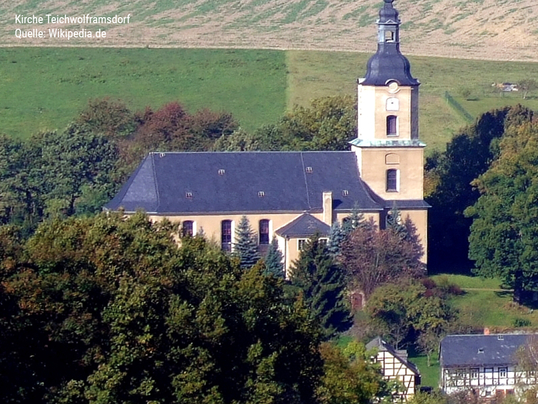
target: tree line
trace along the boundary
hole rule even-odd
[[[535,184],[538,179],[536,168],[538,160],[538,148],[536,144],[538,124],[533,111],[519,105],[487,112],[449,142],[445,152],[434,154],[426,162],[427,178],[430,189],[427,200],[432,206],[429,225],[430,239],[430,255],[434,265],[447,264],[451,266],[469,267],[474,266],[473,273],[487,277],[499,277],[505,286],[514,290],[514,299],[521,302],[531,297],[533,292],[538,291],[536,257],[536,212],[538,204],[535,194]]]
[[[312,284],[318,281],[326,296],[341,297],[341,290],[334,287],[341,273],[335,265],[326,266],[327,256],[311,254],[322,246],[313,239],[295,268],[291,283],[268,272],[263,259],[250,266],[241,265],[243,255],[229,255],[202,236],[182,236],[179,227],[167,221],[152,222],[142,212],[125,219],[120,213],[101,214],[90,217],[58,218],[44,222],[28,240],[24,240],[14,226],[0,226],[0,387],[4,403],[108,403],[131,402],[160,403],[367,403],[391,397],[396,386],[383,380],[378,367],[370,362],[370,355],[361,343],[351,343],[343,350],[328,340],[336,330],[327,326],[349,321],[349,315],[331,315],[340,309],[317,299]],[[307,262],[322,271],[330,277],[322,279],[303,265]]]

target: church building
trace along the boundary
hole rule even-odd
[[[224,250],[233,250],[235,228],[244,214],[256,232],[261,254],[266,250],[273,237],[277,238],[287,269],[297,257],[305,241],[317,231],[323,237],[328,237],[331,225],[348,217],[355,206],[368,218],[373,218],[381,229],[385,226],[387,216],[395,203],[404,221],[408,217],[414,222],[426,253],[427,249],[427,205],[423,199],[423,151],[425,144],[419,140],[418,119],[418,97],[419,81],[411,76],[409,60],[400,53],[400,21],[392,0],[385,0],[378,19],[378,49],[368,62],[365,77],[358,80],[358,135],[350,143],[350,151],[244,152],[154,152],[145,158],[113,200],[106,205],[107,210],[123,210],[127,214],[143,209],[154,221],[164,218],[181,223],[184,232],[194,235],[201,232],[208,238],[218,241]]]

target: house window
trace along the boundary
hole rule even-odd
[[[186,220],[188,221],[183,221],[182,226],[182,232],[183,236],[193,236],[194,234],[194,222],[192,221]]]
[[[399,186],[398,182],[399,178],[399,174],[397,169],[390,169],[386,171],[386,191],[389,192],[398,192],[399,190]]]
[[[260,245],[265,244],[269,244],[270,240],[269,239],[269,220],[265,219],[263,219],[259,221],[259,243]]]
[[[471,368],[470,371],[471,375],[471,379],[478,379],[479,375],[479,368]]]
[[[298,239],[298,249],[299,251],[303,251],[306,246],[308,239]],[[328,242],[328,238],[319,238],[319,244],[322,246],[326,246]]]
[[[230,220],[223,220],[221,223],[221,246],[222,250],[227,251],[231,251],[232,243],[232,221]]]
[[[386,119],[386,128],[387,136],[398,136],[397,125],[397,116],[393,115],[389,115]]]
[[[392,31],[387,31],[389,30],[385,31],[385,41],[390,42],[394,41],[394,32]]]
[[[505,367],[499,367],[498,370],[500,379],[501,378],[506,378],[507,376],[507,368]]]

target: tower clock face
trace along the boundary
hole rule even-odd
[[[399,101],[397,98],[391,97],[393,98],[388,98],[386,102],[386,110],[389,111],[398,111],[399,109]]]
[[[393,94],[399,91],[399,86],[397,82],[395,81],[391,81],[388,85],[388,92]]]

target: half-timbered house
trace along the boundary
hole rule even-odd
[[[383,377],[387,380],[394,380],[399,382],[400,387],[393,397],[406,401],[413,397],[417,388],[420,383],[420,373],[417,367],[412,363],[408,361],[408,355],[406,350],[397,350],[387,343],[380,337],[376,337],[365,346],[369,350],[374,349],[377,353],[373,360],[380,364]]]
[[[485,398],[492,397],[502,398],[508,395],[518,394],[529,387],[536,385],[538,380],[534,369],[527,369],[519,365],[523,348],[534,335],[524,334],[483,334],[478,335],[448,335],[441,341],[440,352],[441,376],[440,387],[448,394],[464,391],[468,391]]]

